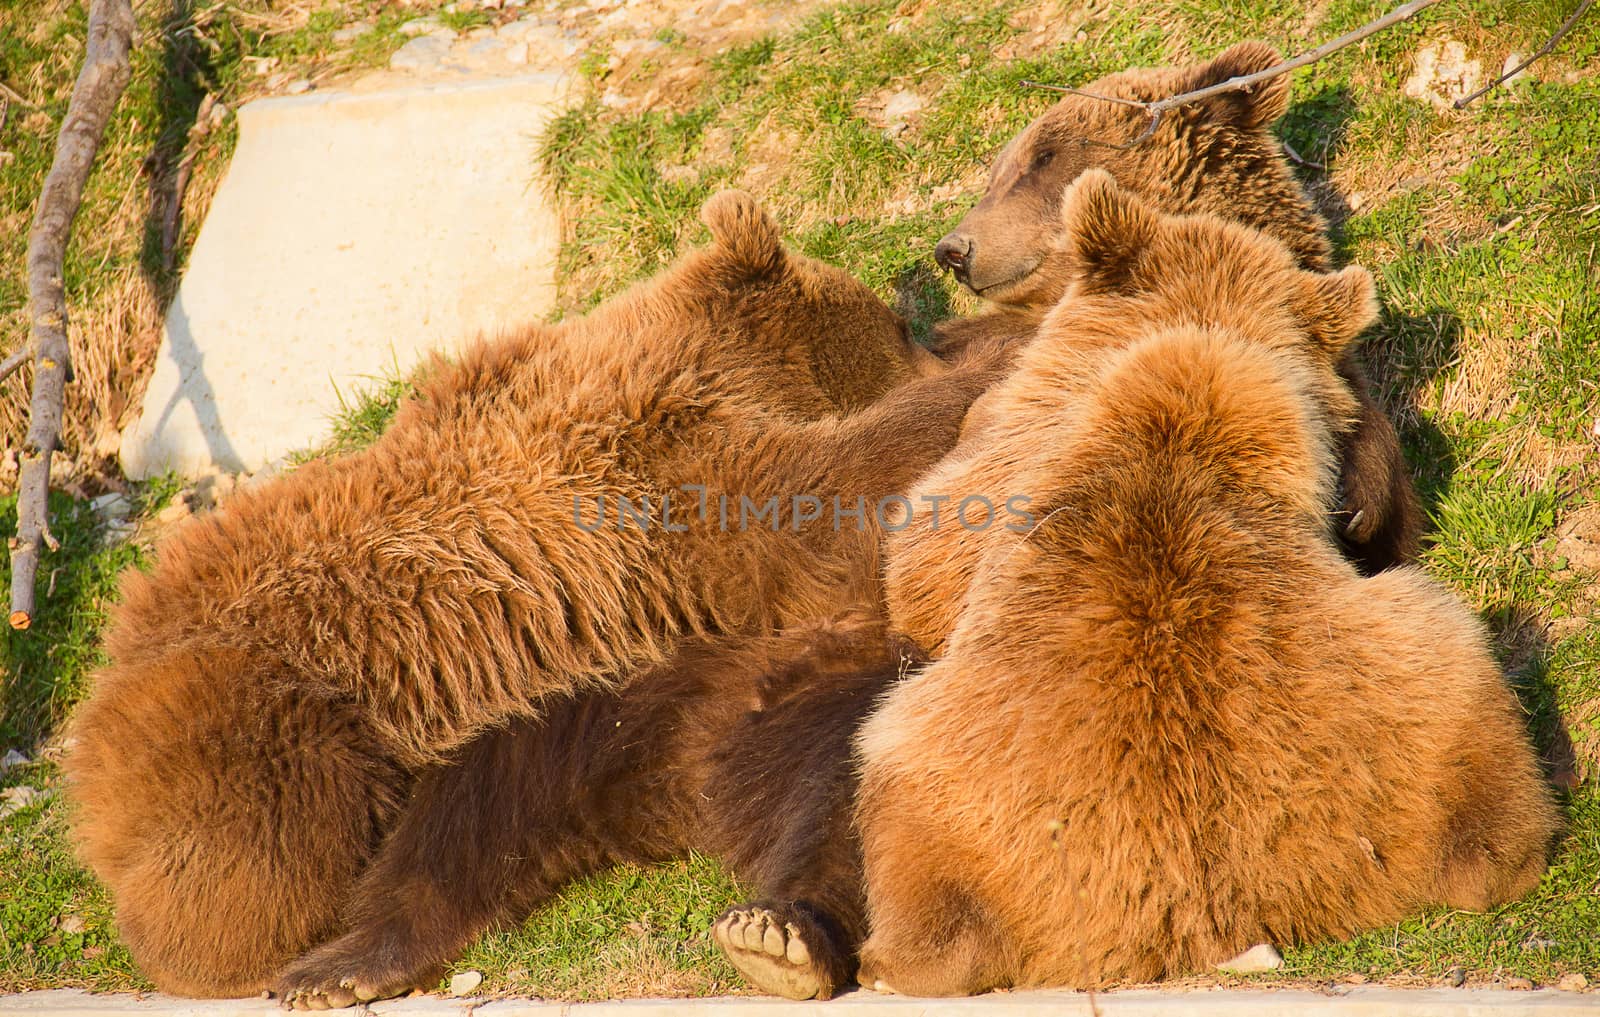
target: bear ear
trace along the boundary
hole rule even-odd
[[[1291,82],[1289,74],[1282,74],[1252,86],[1216,95],[1202,102],[1214,118],[1248,129],[1265,129],[1287,112]],[[1275,48],[1264,42],[1251,41],[1236,44],[1207,62],[1190,69],[1186,91],[1197,90],[1265,70],[1281,62],[1281,56]]]
[[[1109,172],[1097,168],[1085,171],[1063,191],[1061,207],[1063,230],[1077,265],[1077,272],[1082,286],[1086,292],[1126,292],[1145,249],[1154,237],[1159,227],[1158,217],[1136,196],[1120,187]]]
[[[1368,270],[1353,266],[1334,273],[1303,273],[1302,296],[1299,313],[1312,340],[1336,362],[1355,338],[1377,319],[1378,306],[1373,279]]]
[[[724,190],[710,197],[702,207],[700,216],[702,221],[710,230],[714,244],[726,249],[740,262],[752,268],[765,269],[776,263],[783,255],[781,230],[751,194],[740,190]]]

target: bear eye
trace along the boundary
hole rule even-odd
[[[1054,149],[1046,149],[1036,154],[1029,172],[1037,172],[1049,166],[1055,155]]]

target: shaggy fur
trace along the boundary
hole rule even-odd
[[[1129,149],[1113,147],[1142,133],[1148,121],[1139,111],[1109,102],[1069,94],[1020,133],[996,159],[984,198],[938,246],[936,256],[978,295],[997,304],[992,311],[940,325],[935,348],[951,359],[979,358],[1004,362],[1029,338],[1069,285],[1075,260],[1062,245],[1057,201],[1064,187],[1088,168],[1103,168],[1160,210],[1172,214],[1211,213],[1260,229],[1286,244],[1302,268],[1324,272],[1332,263],[1325,223],[1306,200],[1269,128],[1287,109],[1291,79],[1283,75],[1248,91],[1233,91],[1168,112],[1153,137]],[[1352,349],[1338,365],[1341,375],[1361,404],[1361,414],[1338,436],[1343,488],[1336,514],[1343,525],[1338,535],[1349,556],[1369,573],[1414,560],[1423,520],[1394,428],[1372,397],[1358,354]],[[1190,67],[1134,69],[1106,77],[1083,87],[1096,94],[1149,101],[1216,83],[1278,63],[1278,53],[1261,42],[1233,46],[1209,62]]]
[[[727,192],[706,205],[713,244],[571,325],[535,328],[469,350],[457,365],[439,363],[386,435],[365,453],[303,468],[182,527],[163,544],[152,573],[128,575],[105,644],[110,659],[74,720],[75,745],[68,759],[79,854],[113,892],[121,931],[143,970],[165,991],[208,997],[255,993],[288,961],[347,927],[347,891],[390,831],[415,813],[414,775],[449,759],[482,731],[541,715],[551,701],[586,691],[608,691],[669,660],[682,640],[761,635],[878,598],[875,519],[863,526],[799,525],[787,499],[800,492],[849,502],[899,491],[951,447],[968,403],[991,379],[978,371],[948,371],[910,344],[903,322],[847,274],[785,252],[775,227],[747,196]],[[717,495],[781,501],[773,525],[718,526]],[[618,528],[615,505],[648,496],[657,523]],[[599,497],[613,507],[611,524],[589,532],[574,516],[593,524]],[[711,509],[702,515],[683,485],[704,485]],[[662,524],[661,494],[672,494],[671,531]]]
[[[1328,541],[1326,509],[1333,496],[1333,437],[1352,405],[1334,367],[1374,312],[1371,281],[1360,269],[1324,276],[1301,271],[1279,243],[1209,217],[1163,219],[1099,173],[1086,174],[1064,199],[1070,257],[1087,261],[1074,299],[1063,302],[998,394],[1028,427],[992,434],[985,474],[1031,489],[1039,521],[1027,534],[1001,533],[984,547],[945,656],[892,689],[859,737],[863,771],[858,801],[872,933],[862,950],[862,982],[922,996],[970,993],[998,986],[1090,986],[1204,970],[1261,940],[1289,944],[1388,924],[1429,903],[1483,910],[1536,885],[1558,820],[1512,696],[1501,679],[1477,618],[1423,573],[1406,567],[1363,579]],[[1210,320],[1175,320],[1177,303],[1202,305]]]
[[[275,979],[274,989],[291,1006],[318,1009],[392,995],[436,980],[441,969],[477,936],[494,925],[521,920],[569,882],[622,862],[655,863],[696,850],[717,856],[766,896],[764,902],[806,924],[822,996],[854,974],[854,945],[864,933],[857,854],[834,847],[847,840],[854,781],[849,742],[872,701],[907,663],[922,660],[906,642],[889,634],[875,611],[855,610],[829,622],[757,639],[694,640],[682,646],[672,663],[639,675],[625,690],[558,698],[538,719],[520,719],[484,733],[443,763],[418,773],[393,831],[355,884],[342,911],[350,931],[306,954]],[[796,745],[796,753],[751,756],[751,745]]]

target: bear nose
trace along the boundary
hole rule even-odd
[[[936,246],[934,254],[936,262],[942,267],[952,272],[959,278],[964,278],[967,272],[974,245],[971,239],[957,233],[950,233],[941,239]]]

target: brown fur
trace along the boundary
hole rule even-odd
[[[1085,175],[1064,202],[1070,255],[1093,263],[999,389],[1018,423],[966,468],[1031,491],[1038,523],[1025,534],[1001,532],[984,546],[945,656],[893,689],[860,735],[863,771],[857,816],[863,839],[871,934],[862,951],[862,980],[920,996],[970,993],[998,986],[1091,986],[1193,973],[1259,942],[1298,943],[1388,924],[1429,903],[1481,910],[1522,894],[1537,884],[1558,819],[1519,715],[1473,614],[1419,571],[1404,568],[1363,579],[1328,541],[1326,508],[1333,495],[1333,435],[1352,406],[1334,365],[1374,312],[1370,279],[1358,269],[1325,276],[1300,271],[1279,243],[1210,217],[1163,219],[1100,174]],[[1177,302],[1200,303],[1210,321],[1175,321]]]
[[[1074,262],[1061,239],[1058,197],[1065,186],[1090,167],[1108,170],[1124,185],[1167,214],[1210,213],[1260,229],[1286,244],[1303,269],[1324,272],[1332,263],[1325,222],[1305,198],[1269,128],[1287,109],[1291,79],[1283,75],[1248,91],[1227,93],[1168,112],[1152,138],[1125,150],[1113,146],[1136,137],[1149,122],[1138,109],[1070,94],[1022,131],[996,159],[985,196],[938,246],[938,256],[972,291],[998,305],[989,312],[940,325],[935,348],[947,358],[1005,362],[1033,335],[1048,309],[1067,291]],[[1361,413],[1340,436],[1342,542],[1352,560],[1369,573],[1416,559],[1423,519],[1393,426],[1374,399],[1358,354],[1352,349],[1339,364],[1340,374],[1361,404]],[[1100,95],[1149,101],[1216,83],[1275,64],[1279,55],[1264,43],[1242,43],[1203,64],[1182,68],[1141,68],[1110,75],[1083,87]]]
[[[849,743],[869,705],[915,651],[888,633],[873,611],[860,610],[772,637],[690,641],[671,662],[637,677],[627,690],[559,698],[539,719],[519,719],[485,732],[446,761],[417,775],[393,832],[354,885],[327,888],[348,898],[342,910],[348,930],[297,960],[273,982],[280,996],[296,1006],[345,1005],[426,984],[475,937],[495,925],[521,920],[569,882],[621,862],[655,863],[696,849],[720,857],[771,904],[805,925],[828,989],[850,983],[864,923],[857,853],[847,849],[854,778]],[[323,844],[359,865],[360,844]],[[772,746],[774,752],[752,754],[752,746]]]
[[[910,343],[902,321],[846,274],[784,251],[774,226],[747,196],[725,193],[705,207],[714,243],[571,325],[532,328],[468,351],[457,365],[439,364],[384,437],[366,452],[299,470],[183,527],[162,545],[152,573],[128,575],[106,639],[109,661],[74,719],[75,746],[68,759],[79,853],[112,890],[123,935],[140,965],[163,990],[202,997],[256,992],[287,961],[345,927],[344,891],[404,815],[411,778],[485,732],[585,690],[612,690],[671,658],[681,640],[759,635],[877,599],[876,534],[871,527],[797,526],[787,504],[774,526],[718,527],[715,496],[876,498],[903,488],[953,445],[965,407],[990,379],[977,372],[943,372]],[[671,494],[683,483],[707,487],[712,514],[695,519],[695,495],[682,495],[671,521],[687,531],[578,527],[573,504]]]

